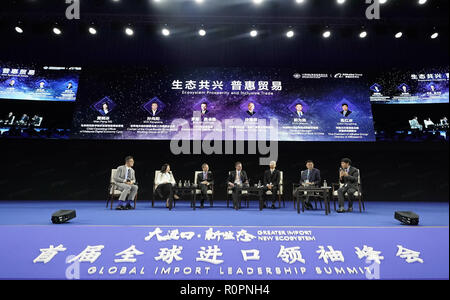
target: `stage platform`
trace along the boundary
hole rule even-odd
[[[257,202],[251,202],[251,207],[237,211],[226,207],[225,201],[216,201],[211,209],[208,204],[204,209],[191,210],[188,202],[178,202],[172,212],[165,208],[163,202],[157,202],[155,208],[151,208],[148,201],[139,201],[136,210],[116,211],[105,207],[106,201],[0,201],[0,279],[244,279],[449,279],[449,204],[441,202],[366,202],[366,212],[359,213],[357,206],[353,213],[338,214],[332,209],[330,216],[320,209],[297,214],[291,202],[286,202],[286,208],[258,210]],[[77,217],[68,223],[57,225],[51,224],[50,215],[58,209],[76,209]],[[420,217],[420,226],[404,226],[393,218],[396,210],[416,212]]]
[[[155,207],[151,208],[150,202],[144,201],[137,202],[137,209],[128,211],[115,211],[105,207],[106,201],[0,201],[0,225],[51,225],[50,217],[53,212],[60,209],[75,209],[77,213],[77,218],[62,226],[83,225],[173,225],[238,226],[367,226],[371,227],[386,226],[402,226],[394,217],[394,211],[413,211],[420,215],[420,226],[449,226],[449,204],[444,202],[366,202],[366,212],[359,213],[357,202],[355,203],[353,213],[336,214],[331,204],[332,213],[326,216],[323,209],[313,210],[298,214],[294,209],[292,201],[286,201],[286,207],[274,209],[269,208],[259,211],[257,201],[250,201],[250,208],[244,208],[238,211],[226,207],[226,201],[214,201],[214,207],[209,207],[209,202],[202,210],[198,207],[194,212],[187,201],[177,202],[176,206],[171,212],[167,209],[162,201],[155,202]]]

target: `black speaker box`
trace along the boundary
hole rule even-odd
[[[419,221],[419,217],[416,213],[408,211],[396,211],[394,217],[398,220],[404,224],[409,225],[418,225]]]
[[[74,210],[60,210],[52,214],[51,220],[53,224],[59,224],[64,223],[76,217],[76,211]]]

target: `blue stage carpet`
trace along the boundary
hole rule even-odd
[[[331,205],[332,212],[328,216],[320,209],[299,214],[294,210],[292,202],[286,202],[286,208],[258,210],[257,202],[251,202],[250,207],[237,211],[226,207],[225,201],[215,201],[213,209],[208,205],[203,209],[197,208],[194,212],[190,207],[188,201],[178,202],[175,208],[171,211],[165,208],[163,202],[157,202],[152,209],[149,202],[137,202],[137,210],[123,211],[116,211],[105,208],[106,202],[102,201],[0,201],[0,225],[44,225],[51,224],[50,218],[52,213],[60,209],[76,209],[77,217],[63,226],[80,225],[194,225],[219,226],[235,225],[244,226],[380,226],[402,226],[399,222],[394,219],[394,212],[398,210],[403,211],[413,211],[420,215],[420,226],[449,226],[449,204],[440,202],[366,202],[366,212],[360,213],[356,204],[354,208],[354,213],[337,214]]]
[[[183,279],[187,280],[210,279],[449,279],[449,232],[448,203],[403,203],[371,202],[366,204],[367,211],[342,214],[334,212],[326,216],[323,210],[309,211],[298,215],[291,202],[286,203],[286,208],[259,211],[255,202],[248,208],[237,211],[227,208],[225,202],[216,202],[214,208],[192,210],[186,202],[179,202],[172,212],[167,210],[160,201],[153,210],[148,202],[139,202],[136,211],[118,211],[106,209],[104,201],[0,201],[0,279]],[[420,226],[404,226],[392,218],[396,210],[410,210],[420,214]],[[60,209],[75,209],[78,217],[66,224],[54,225],[50,222],[51,214]]]

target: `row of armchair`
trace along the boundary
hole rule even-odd
[[[113,179],[115,175],[116,169],[112,169],[111,172],[110,184],[108,190],[108,198],[106,206],[110,203],[111,210],[113,207],[113,201],[121,195],[121,191],[117,189]],[[358,169],[358,180],[357,191],[355,191],[354,196],[359,201],[359,209],[361,213],[365,209],[363,195],[362,191],[361,176]],[[283,176],[283,171],[280,171],[280,178],[279,187],[277,192],[278,200],[278,206],[281,207],[281,202],[283,203],[283,207],[285,207],[285,195],[283,187],[284,183]],[[333,183],[331,187],[332,197],[334,204],[334,208],[336,211],[336,202],[338,195],[338,189],[342,187],[343,183]],[[156,191],[156,179],[161,171],[157,170],[156,169],[153,183],[152,200],[152,207],[154,207],[154,203],[156,196],[155,189]],[[212,208],[215,194],[214,186],[213,182],[207,192],[208,196],[209,194],[210,205]],[[246,206],[249,207],[250,194],[245,189],[241,191],[244,198],[245,196]],[[230,199],[231,201],[232,190],[227,187],[226,196],[227,207],[229,207]],[[322,209],[322,201],[314,195],[309,196],[314,196],[315,206],[317,210],[317,201],[319,201],[320,206]],[[197,185],[197,175],[203,171],[194,171],[194,185]],[[292,183],[292,190],[294,190],[301,185],[297,183]],[[201,189],[192,189],[197,195],[201,194]],[[272,191],[268,190],[265,195],[272,195]],[[134,206],[136,208],[137,194],[134,200]],[[305,196],[309,192],[304,192]]]

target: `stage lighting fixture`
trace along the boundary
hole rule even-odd
[[[418,3],[419,5],[423,5],[427,3],[427,0],[419,0]]]
[[[91,35],[93,35],[97,34],[97,30],[93,27],[89,27],[89,29],[88,30]]]
[[[359,36],[361,39],[366,38],[368,34],[367,31],[362,31],[359,35]]]
[[[253,3],[258,5],[259,4],[260,4],[264,1],[262,0],[253,0]]]
[[[301,4],[305,2],[305,0],[296,0],[295,2],[299,4]]]
[[[53,33],[57,35],[60,35],[62,32],[59,28],[55,27],[53,29]]]
[[[439,34],[440,33],[436,32],[431,35],[431,39],[434,39],[438,38]]]
[[[398,32],[395,34],[395,38],[398,39],[400,39],[403,35],[403,33],[402,32]]]
[[[125,30],[125,34],[129,36],[132,36],[134,33],[133,29],[129,28],[131,27],[126,27]]]
[[[23,34],[23,29],[21,27],[17,26],[16,25],[15,30],[16,32],[21,34],[22,32]]]
[[[204,2],[204,0],[195,0],[196,3],[200,4]]]
[[[329,38],[331,36],[331,32],[328,30],[324,32],[323,31],[323,35],[322,33],[323,38]]]
[[[258,31],[257,30],[254,30],[250,31],[250,36],[252,37],[256,37],[258,35]]]
[[[346,0],[337,0],[337,3],[341,5],[342,4],[344,4]]]
[[[288,32],[287,30],[286,37],[288,38],[292,38],[294,35],[295,34],[293,30],[289,30]]]
[[[201,36],[205,36],[206,35],[206,31],[204,29],[200,29],[198,32],[199,35]]]
[[[170,34],[170,30],[166,28],[163,28],[161,32],[164,36],[169,36]]]
[[[380,5],[381,4],[383,4],[387,3],[387,0],[379,0]]]

